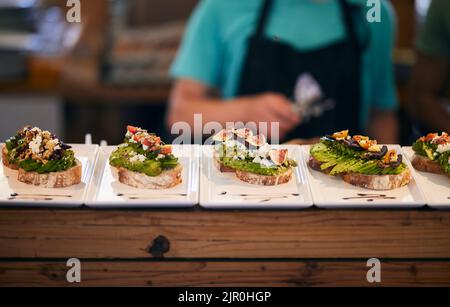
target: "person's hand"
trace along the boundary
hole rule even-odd
[[[268,126],[268,137],[271,138],[270,131],[271,123],[279,123],[280,135],[280,139],[282,139],[301,122],[301,117],[292,110],[292,105],[285,96],[273,93],[265,93],[260,95],[254,96],[241,100],[245,114],[246,122],[254,122],[258,124],[261,122],[267,122]]]

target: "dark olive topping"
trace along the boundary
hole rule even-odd
[[[60,148],[61,146],[61,149],[65,150],[73,148],[71,146],[64,143],[61,143]]]
[[[396,168],[402,164],[403,160],[403,158],[401,154],[399,154],[396,162],[390,163],[390,167],[395,168]]]
[[[341,143],[350,148],[358,150],[363,150],[357,142],[351,138],[350,139],[346,138],[345,138],[341,140],[337,140],[330,135],[324,135],[326,136],[322,137],[322,140],[333,142],[337,142]]]
[[[63,156],[63,150],[55,150],[52,154],[50,158],[50,160],[60,160]]]
[[[352,148],[358,150],[364,150],[359,144],[359,143],[352,138],[350,139],[345,139],[342,141],[347,147]]]
[[[365,154],[365,157],[369,159],[380,159],[386,155],[388,151],[388,150],[387,146],[382,146],[381,151],[379,152],[369,152]]]

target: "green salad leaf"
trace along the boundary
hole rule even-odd
[[[19,167],[23,169],[28,172],[36,172],[40,174],[63,171],[67,170],[76,165],[76,161],[73,150],[66,150],[63,155],[61,159],[55,160],[50,160],[45,164],[39,161],[31,159],[32,158],[18,162]]]
[[[412,147],[415,153],[422,156],[426,157],[431,160],[434,161],[437,156],[436,153],[437,145],[431,143],[418,140],[414,143]]]

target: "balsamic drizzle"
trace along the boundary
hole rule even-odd
[[[24,194],[12,193],[8,199],[10,201],[23,199],[24,200],[40,200],[51,201],[55,199],[56,198],[71,198],[74,196],[70,195],[57,195],[37,194]]]
[[[357,196],[353,197],[345,197],[341,199],[345,200],[362,199],[366,199],[367,202],[372,202],[376,200],[392,200],[397,198],[395,197],[388,196],[384,194],[368,194],[358,193]]]
[[[249,197],[257,196],[266,197],[267,195],[249,194],[227,194],[229,193],[225,191],[218,194],[221,196],[223,196],[227,195],[232,196]],[[297,197],[301,195],[298,193],[277,193],[279,194],[274,194],[272,195],[279,196],[292,196]]]
[[[228,192],[224,191],[218,194],[220,196],[225,196],[227,195],[232,196],[243,197],[244,200],[256,200],[261,199],[257,202],[261,203],[265,203],[270,201],[274,199],[286,199],[292,196],[297,197],[301,195],[299,193],[295,193],[289,194],[291,193],[285,193],[273,194],[273,196],[268,195],[248,194],[243,193],[241,194],[228,194]]]
[[[155,198],[173,197],[178,196],[187,197],[188,195],[187,193],[169,194],[163,194],[147,195],[133,194],[129,194],[117,193],[119,194],[115,194],[119,197],[124,197],[130,200],[135,200]]]

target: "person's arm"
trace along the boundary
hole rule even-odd
[[[440,102],[439,93],[443,88],[448,76],[450,69],[450,59],[445,57],[429,56],[419,52],[417,62],[413,73],[412,92],[412,96],[409,100],[406,106],[408,112],[413,120],[423,125],[427,128],[437,132],[444,131],[450,131],[450,116],[443,106]]]
[[[167,121],[169,127],[178,122],[182,121],[194,126],[194,114],[202,114],[202,118],[203,122],[218,122],[224,126],[228,122],[244,122],[242,123],[254,122],[258,124],[260,122],[280,122],[280,133],[282,137],[300,122],[299,117],[293,112],[290,104],[284,96],[272,93],[265,93],[254,96],[240,97],[226,101],[216,98],[210,96],[211,88],[197,81],[186,79],[181,79],[176,81],[171,93],[170,104]]]
[[[220,15],[222,2],[213,0],[202,0],[191,17],[176,59],[171,68],[171,75],[175,81],[171,94],[169,111],[167,117],[167,123],[169,130],[174,123],[182,121],[194,126],[194,114],[202,114],[203,123],[212,122],[219,122],[223,126],[228,122],[242,122],[246,124],[250,122],[280,122],[280,133],[282,137],[299,123],[299,117],[293,112],[290,104],[284,96],[268,93],[250,97],[240,97],[228,100],[219,99],[211,95],[212,89],[220,89],[224,78],[223,73],[224,53],[225,47],[222,38],[222,25]]]
[[[376,139],[379,143],[386,144],[394,144],[398,143],[399,134],[398,127],[398,122],[397,117],[395,112],[373,109],[370,120],[369,129],[369,134],[371,138]]]

